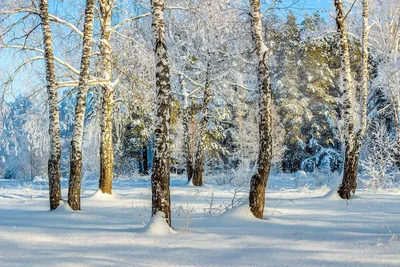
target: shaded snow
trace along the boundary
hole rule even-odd
[[[281,190],[279,184],[289,183],[282,177],[271,177],[270,182],[275,185],[267,191],[265,220],[253,219],[246,202],[221,215],[217,212],[209,214],[210,200],[213,193],[213,207],[217,208],[231,202],[232,194],[227,186],[218,186],[205,179],[206,185],[200,188],[189,187],[185,177],[171,179],[172,215],[172,232],[160,217],[151,218],[151,193],[148,180],[117,180],[114,184],[114,191],[119,197],[103,200],[92,196],[97,192],[98,181],[88,181],[83,192],[81,212],[71,212],[65,203],[55,212],[48,211],[48,193],[45,183],[37,184],[0,180],[0,266],[231,266],[322,266],[397,266],[400,261],[400,242],[396,238],[400,231],[400,193],[375,194],[361,191],[357,193],[360,197],[345,201],[322,198],[323,191],[309,188],[306,195],[302,190]],[[63,197],[67,195],[67,184],[63,182]]]

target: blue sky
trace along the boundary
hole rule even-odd
[[[317,11],[319,11],[321,15],[322,16],[326,19],[328,19],[329,15],[328,16],[329,12],[333,11],[333,0],[301,0],[293,6],[292,5],[291,9],[294,13],[300,16],[303,14],[308,13],[313,13]],[[292,2],[297,2],[297,0],[284,0],[283,3],[287,6],[291,6]]]
[[[300,0],[297,4],[292,6],[293,2],[297,2],[299,0],[283,0],[283,6],[291,6],[290,10],[292,10],[299,18],[300,21],[303,14],[308,13],[312,13],[318,11],[320,11],[321,16],[328,20],[329,20],[329,14],[333,9],[333,0]],[[0,71],[4,74],[5,71],[12,72],[16,64],[21,62],[21,59],[15,57],[11,51],[0,51]],[[23,83],[29,81],[29,72],[32,72],[35,68],[39,68],[43,67],[43,63],[35,63],[34,67],[28,67],[27,69],[21,70],[21,72],[14,82],[14,88],[23,87]],[[52,5],[53,1],[50,1],[50,11],[54,11],[56,7]],[[65,7],[59,4],[57,7],[59,12]]]

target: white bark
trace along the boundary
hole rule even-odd
[[[260,139],[259,152],[255,172],[252,176],[250,184],[249,205],[254,216],[258,218],[263,218],[263,214],[265,202],[265,191],[270,170],[272,155],[272,126],[272,90],[270,78],[270,74],[268,64],[269,52],[263,41],[261,16],[260,13],[260,0],[250,0],[250,13],[252,21],[252,32],[258,59],[258,75],[259,97],[259,131]]]
[[[171,113],[170,106],[171,98],[170,75],[165,35],[164,14],[165,4],[164,0],[151,0],[152,11],[152,23],[153,39],[155,47],[156,82],[157,100],[157,106],[155,128],[155,137],[154,152],[153,169],[151,178],[152,184],[152,217],[160,212],[164,214],[167,223],[171,226],[170,188],[169,190],[170,170],[170,119]]]
[[[75,117],[71,147],[70,170],[70,175],[68,197],[68,205],[74,210],[80,210],[80,194],[82,174],[82,145],[84,121],[86,108],[86,98],[88,90],[88,85],[92,45],[93,25],[94,15],[94,0],[86,0],[85,17],[83,41],[83,48],[81,60],[81,69],[80,73],[77,100],[75,110]]]
[[[102,87],[102,99],[101,122],[101,133],[100,156],[100,173],[99,188],[104,193],[112,194],[113,165],[114,161],[113,150],[112,125],[112,117],[114,97],[114,91],[112,83],[111,42],[110,44],[112,11],[113,10],[112,1],[108,0],[100,0],[101,22],[101,39],[100,43],[101,57],[101,70],[102,78],[107,82]]]
[[[60,131],[60,127],[58,105],[57,83],[56,79],[54,63],[54,57],[52,39],[48,9],[48,0],[41,0],[40,5],[40,14],[42,26],[44,45],[46,68],[46,76],[49,111],[49,124],[50,146],[50,156],[48,162],[49,195],[50,205],[50,209],[53,210],[57,208],[61,199],[61,184],[60,186],[61,179],[60,162],[61,154]]]

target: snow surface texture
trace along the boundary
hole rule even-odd
[[[288,177],[277,176],[270,178],[264,220],[253,219],[245,202],[221,215],[222,208],[232,203],[232,190],[227,186],[218,186],[208,180],[203,188],[188,186],[185,177],[175,177],[171,182],[173,230],[163,222],[161,215],[150,219],[151,205],[151,193],[148,180],[117,180],[114,184],[114,197],[96,192],[97,181],[86,182],[83,193],[82,211],[72,211],[64,202],[56,212],[48,211],[48,191],[45,183],[23,183],[7,180],[0,180],[0,266],[288,266],[395,266],[400,264],[400,241],[397,236],[400,232],[400,192],[393,191],[381,194],[359,191],[356,198],[346,201],[323,197],[329,190],[325,187],[321,189],[309,187],[297,178],[296,185],[301,187],[289,188]],[[64,180],[62,196],[66,197],[66,184]]]

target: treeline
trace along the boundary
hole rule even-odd
[[[366,185],[375,187],[392,182],[397,171],[399,135],[398,99],[399,95],[398,52],[400,33],[396,1],[370,1],[373,8],[369,11],[369,1],[362,1],[362,5],[346,6],[339,0],[332,1],[336,11],[336,23],[332,24],[319,12],[298,16],[276,0],[265,6],[256,0],[247,4],[240,1],[159,1],[88,0],[84,6],[42,0],[38,1],[6,1],[0,5],[0,14],[4,24],[1,29],[2,54],[14,58],[14,68],[2,75],[3,85],[0,156],[0,173],[4,178],[19,178],[47,176],[49,180],[51,209],[56,208],[61,197],[60,186],[61,176],[69,180],[69,203],[72,209],[80,209],[80,191],[82,176],[99,177],[99,187],[102,192],[112,194],[112,178],[135,175],[136,171],[144,175],[151,174],[153,193],[153,214],[162,211],[170,224],[169,172],[184,173],[193,185],[202,186],[204,174],[216,174],[238,169],[248,170],[248,180],[250,184],[250,205],[255,216],[262,217],[267,179],[271,172],[336,172],[344,171],[344,181],[339,193],[345,199],[357,188],[357,169]],[[24,91],[13,100],[9,100],[16,84]],[[28,84],[23,74],[29,72]],[[383,158],[387,164],[379,165]]]

